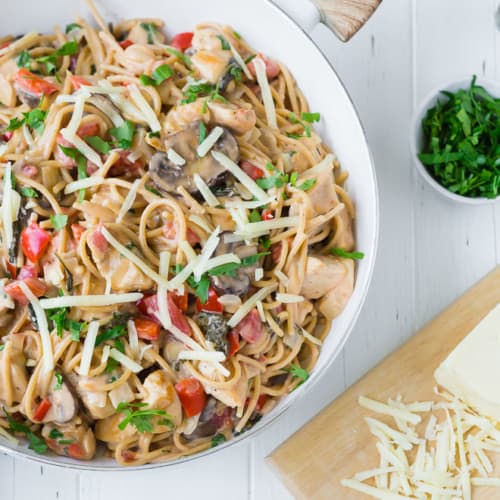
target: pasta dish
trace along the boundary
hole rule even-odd
[[[355,263],[363,254],[354,251],[353,223],[354,207],[345,189],[347,174],[313,128],[322,115],[312,110],[286,67],[249,47],[240,34],[227,26],[204,23],[191,31],[167,37],[160,19],[132,19],[108,26],[90,4],[96,25],[80,19],[49,34],[30,33],[0,38],[0,169],[2,173],[0,223],[0,439],[26,440],[32,450],[91,461],[100,450],[122,465],[137,465],[174,459],[206,450],[248,430],[280,400],[308,379],[333,320],[343,310],[353,291]]]

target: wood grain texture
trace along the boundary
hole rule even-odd
[[[371,435],[363,419],[369,413],[357,404],[358,396],[363,395],[383,401],[400,393],[405,401],[434,400],[434,371],[449,353],[500,300],[500,265],[485,278],[433,320],[408,342],[392,354],[324,410],[307,425],[275,451],[268,459],[296,498],[319,499],[341,498],[345,500],[360,498],[361,494],[343,488],[339,481],[343,478],[351,478],[355,472],[376,467],[378,463],[378,453],[375,447],[375,440]],[[485,500],[493,498],[487,489],[483,488],[476,493],[475,500]]]

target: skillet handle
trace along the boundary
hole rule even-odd
[[[345,42],[349,41],[352,36],[358,32],[361,27],[365,24],[380,4],[382,0],[311,0],[316,6],[320,12],[322,21],[332,29],[335,34],[341,41]]]

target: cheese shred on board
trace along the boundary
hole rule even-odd
[[[3,330],[0,342],[0,440],[11,439],[9,411],[29,433],[14,432],[22,448],[26,439],[39,451],[91,462],[102,449],[105,460],[132,467],[190,456],[251,429],[298,386],[297,374],[313,373],[324,341],[355,290],[356,270],[317,242],[350,241],[349,250],[357,251],[353,229],[355,199],[351,200],[347,184],[349,164],[341,166],[318,132],[325,126],[320,109],[311,109],[294,76],[266,43],[253,47],[231,27],[211,21],[183,29],[151,13],[149,18],[127,19],[107,27],[92,0],[86,1],[89,12],[52,33],[43,24],[17,40],[17,33],[5,33],[0,55],[3,71],[0,78],[3,123],[0,135],[1,200],[0,231],[0,310]],[[475,460],[487,471],[490,463],[474,443]],[[410,443],[401,430],[389,434],[404,448]],[[204,420],[214,411],[224,425]],[[390,431],[371,420],[374,432]]]

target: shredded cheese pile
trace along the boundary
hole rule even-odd
[[[444,402],[428,402],[404,403],[400,395],[386,404],[363,397],[358,398],[360,405],[379,414],[392,417],[392,425],[371,417],[364,418],[371,432],[378,440],[376,444],[380,459],[378,468],[356,473],[352,479],[341,480],[342,485],[375,498],[386,500],[411,499],[454,500],[472,500],[472,486],[491,486],[500,487],[500,477],[493,477],[494,467],[488,452],[500,452],[500,436],[499,423],[479,415],[471,408],[456,398],[446,393],[439,393],[436,388],[436,393],[444,398]],[[431,412],[425,420],[420,414]]]

